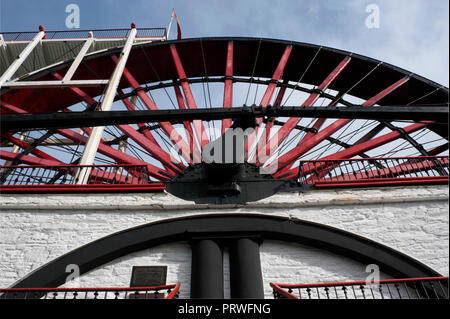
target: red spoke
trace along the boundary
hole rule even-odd
[[[22,109],[8,103],[2,100],[0,100],[0,105],[9,111],[13,113],[21,113],[23,114],[28,113],[28,112]]]
[[[173,160],[169,154],[162,149],[155,139],[151,133],[147,131],[144,135],[147,139],[142,138],[142,135],[134,129],[129,125],[118,125],[117,127],[125,134],[131,138],[142,147],[146,150],[154,157],[161,162],[168,171],[172,174],[176,174],[179,170],[172,162]],[[95,100],[82,90],[78,88],[70,87],[71,91],[75,93],[76,95],[87,103],[92,104],[96,102]],[[123,102],[128,109],[134,110],[134,106],[126,99],[122,99]],[[89,135],[91,130],[85,128],[85,132]],[[60,75],[55,73],[54,76],[58,78]],[[146,125],[142,124],[141,123],[141,127]],[[105,141],[101,140],[102,144]],[[120,93],[122,91],[117,91]]]
[[[189,109],[197,109],[197,106],[189,84],[186,80],[187,78],[181,61],[176,48],[174,44],[170,46],[172,56],[181,84],[186,100]],[[203,122],[200,120],[194,120],[193,123],[195,131],[197,135],[197,138],[202,149],[209,143],[209,139],[206,132]]]
[[[50,155],[36,148],[35,148],[30,152],[40,158],[57,161],[59,161],[60,163],[64,163],[62,162]],[[14,137],[10,134],[8,134],[7,137],[11,142],[20,147],[23,149],[29,148],[30,144]]]
[[[340,63],[327,77],[317,88],[318,93],[311,93],[302,106],[311,106],[320,97],[320,93],[326,90],[331,84],[342,72],[349,63],[352,57],[346,56]],[[302,118],[290,118],[277,132],[272,138],[280,145],[286,138]]]
[[[265,133],[260,139],[257,146],[257,151],[263,149],[267,144],[270,138],[270,132],[273,126],[273,122],[274,118],[269,118],[266,123],[264,129]],[[270,151],[268,151],[260,153],[258,157],[256,157],[256,165],[261,166],[269,157],[274,149],[270,149]],[[286,86],[281,86],[276,98],[274,105],[275,107],[280,106],[286,90]],[[285,80],[284,79],[283,84],[287,84],[289,80]],[[277,147],[274,144],[275,148]]]
[[[347,124],[353,120],[351,119],[339,119],[334,122],[307,140],[305,140],[300,143],[294,148],[279,158],[277,165],[279,170],[285,167],[294,161],[330,136]],[[405,83],[409,80],[409,77],[404,77],[373,97],[362,104],[364,106],[372,106],[380,100]]]
[[[402,133],[398,131],[393,131],[373,139],[353,146],[347,149],[338,152],[320,159],[321,160],[334,160],[350,158],[357,155],[380,146],[388,143],[394,140],[402,137]],[[434,122],[428,121],[424,123],[416,123],[403,128],[401,129],[407,134],[412,133],[425,127]],[[283,175],[280,171],[273,176],[277,177]],[[282,161],[279,165],[287,166]],[[298,172],[298,166],[294,169]],[[325,167],[321,167],[321,169],[325,169]]]
[[[21,156],[21,162],[30,165],[36,165],[45,166],[51,169],[61,171],[65,171],[71,175],[75,175],[76,171],[76,167],[71,168],[61,167],[61,164],[65,164],[58,160],[50,160],[32,156],[26,155]],[[132,178],[132,179],[132,183],[127,182],[128,176],[124,175],[120,175],[116,173],[107,172],[103,170],[95,169],[90,170],[90,176],[99,178],[99,183],[106,181],[110,182],[114,181],[115,183],[120,182],[130,184],[137,184],[133,182],[138,180]],[[5,151],[0,150],[0,158],[7,160],[13,160],[15,153],[11,152]],[[28,168],[25,165],[24,168]]]
[[[159,145],[153,143],[147,139],[143,139],[141,134],[134,129],[129,125],[118,125],[117,127],[125,134],[127,135],[142,147],[146,150],[155,158],[161,162],[166,168],[171,175],[179,172],[180,171],[172,162],[171,156],[159,147]]]
[[[232,98],[233,84],[232,80],[233,72],[233,41],[229,41],[228,44],[227,54],[226,67],[224,89],[223,107],[227,108],[232,107]],[[222,134],[225,134],[226,129],[230,127],[232,123],[232,119],[222,119]]]
[[[282,76],[290,55],[292,51],[292,47],[293,46],[289,45],[285,48],[285,50],[272,77],[272,81],[269,84],[261,101],[260,105],[264,107],[268,106],[269,105],[271,100],[277,84],[275,81],[279,81],[280,80]]]
[[[274,104],[275,107],[280,106],[283,98],[286,91],[286,86],[281,86],[276,98]],[[266,140],[267,142],[270,136],[270,131],[273,126],[273,121],[270,121],[270,120],[266,123],[265,127],[266,131]],[[288,84],[288,80],[284,80],[283,83],[284,84]]]
[[[444,144],[439,146],[428,151],[428,152],[430,156],[434,156],[438,155],[443,152],[449,149],[449,144],[447,143]]]
[[[102,143],[100,143],[98,148],[98,152],[109,157],[115,161],[120,164],[124,164],[147,165],[148,169],[150,175],[163,181],[169,179],[164,175],[159,172],[169,174],[162,169],[158,167],[136,158]],[[71,130],[67,129],[58,129],[57,132],[62,135],[76,142],[84,144],[87,143],[88,138]]]
[[[355,142],[353,145],[357,145],[367,141],[371,139],[376,136],[379,132],[383,130],[385,126],[384,125],[383,123],[380,123],[372,129],[366,134]],[[333,165],[331,165],[321,172],[321,176],[327,175],[329,171],[339,165],[337,163]],[[287,165],[286,167],[280,170],[280,174],[282,174],[287,171]]]
[[[273,94],[277,86],[277,83],[281,78],[292,51],[292,45],[287,45],[279,62],[272,76],[271,81],[267,87],[262,99],[261,98],[260,106],[265,107],[269,106],[271,99],[272,101]],[[249,135],[247,142],[245,146],[245,156],[248,160],[248,153],[249,149],[253,144],[257,136],[258,132],[258,128],[262,122],[262,118],[257,118],[257,125],[255,128],[254,132]],[[258,145],[256,148],[255,159],[259,158],[258,157]],[[263,134],[263,139],[267,135]],[[265,151],[264,154],[268,154]]]
[[[43,165],[54,166],[61,165],[61,162],[58,160],[52,160],[31,156],[27,155],[23,155],[20,159],[21,162],[26,164],[33,165]],[[0,158],[3,159],[11,161],[17,156],[17,153],[1,150],[0,151]]]
[[[138,159],[102,143],[100,143],[98,148],[98,152],[111,158],[117,162],[117,163],[124,164],[147,165],[148,169],[150,175],[163,181],[168,180],[168,177],[160,173],[161,172],[170,175],[162,169],[146,162]],[[88,138],[80,134],[69,129],[56,129],[55,132],[70,139],[75,142],[83,144],[87,142]],[[10,110],[17,113],[29,113],[24,110],[17,107],[1,101],[2,106],[4,106]],[[50,165],[57,165],[57,163],[47,164]]]
[[[297,144],[297,145],[302,143],[302,142],[306,141],[317,133],[320,129],[324,123],[327,119],[325,118],[318,118],[312,127],[312,130],[306,133],[306,134]],[[336,97],[336,99],[331,102],[328,106],[336,106],[338,102],[338,101],[343,95],[343,93],[339,93]]]
[[[391,178],[418,172],[427,171],[434,169],[437,167],[439,168],[434,161],[428,159],[424,161],[417,163],[413,163],[409,162],[390,167],[368,171],[360,172],[353,174],[348,174],[337,176],[333,176],[332,180],[331,178],[320,179],[320,182],[335,181],[349,181],[365,179],[386,178]],[[448,165],[448,160],[442,159],[437,159],[438,163],[444,166]]]
[[[192,127],[190,122],[188,121],[184,121],[183,124],[185,128],[187,137],[188,139],[189,146],[195,163],[199,163],[201,162],[200,153],[194,139],[194,135]],[[180,109],[186,109],[186,107],[180,89],[178,85],[174,84],[174,89],[176,96],[178,105]],[[191,163],[192,165],[192,160]]]
[[[163,130],[170,139],[187,162],[190,163],[190,159],[188,155],[190,152],[188,145],[185,142],[180,134],[176,130],[170,122],[160,122],[160,125]],[[137,95],[148,109],[153,110],[158,110],[158,108],[152,100],[145,92],[141,90],[137,90]],[[128,68],[124,68],[123,72],[123,76],[133,89],[137,89],[141,87],[140,85],[127,69]],[[117,57],[113,56],[112,58],[114,62],[117,62]]]
[[[142,147],[147,150],[150,154],[161,162],[167,170],[173,173],[179,172],[179,170],[173,163],[174,160],[179,166],[181,163],[173,158],[164,150],[161,147],[149,130],[143,123],[139,123],[138,127],[143,130],[141,134],[129,125],[119,125],[117,126],[123,133],[127,135],[131,138]],[[132,111],[136,109],[128,99],[123,99],[123,103],[124,103],[128,110]],[[147,138],[145,139],[142,138],[142,134]]]

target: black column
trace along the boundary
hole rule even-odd
[[[253,239],[245,238],[233,240],[229,248],[230,262],[230,278],[231,298],[264,298],[264,292],[259,250],[259,243]]]
[[[204,239],[194,240],[191,242],[192,247],[192,258],[191,281],[191,289],[190,298],[214,298],[219,299],[224,298],[223,279],[223,255],[221,247],[214,240]]]

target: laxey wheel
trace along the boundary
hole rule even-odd
[[[409,178],[448,177],[448,125],[444,109],[448,111],[448,88],[397,67],[353,53],[310,44],[258,38],[199,38],[183,40],[133,44],[110,111],[102,113],[99,108],[105,93],[105,86],[1,88],[1,110],[5,119],[2,130],[1,157],[4,165],[11,166],[2,170],[2,184],[17,183],[57,184],[76,178],[77,170],[68,166],[79,164],[92,128],[99,125],[105,126],[91,169],[88,184],[131,184],[165,185],[167,191],[181,198],[202,203],[241,203],[258,200],[280,191],[301,189],[315,184],[340,185],[347,181],[361,181],[369,185],[372,177],[388,180],[403,177]],[[73,76],[73,80],[109,79],[120,57],[121,47],[116,47],[86,55]],[[64,60],[23,76],[21,81],[45,81],[62,80],[73,60]],[[34,166],[45,165],[50,173],[39,174]],[[9,115],[29,115],[21,122]],[[31,166],[29,170],[19,168],[25,165]]]

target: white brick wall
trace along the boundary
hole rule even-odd
[[[216,213],[220,212],[259,213],[293,217],[325,224],[358,234],[392,247],[417,259],[443,274],[448,275],[449,230],[448,221],[448,186],[422,186],[403,188],[397,187],[370,189],[327,190],[304,193],[292,193],[278,194],[261,201],[244,205],[215,206],[211,205],[195,205],[166,194],[98,194],[50,195],[1,195],[0,200],[0,288],[9,286],[32,270],[73,249],[114,232],[158,220],[195,214]],[[262,266],[267,297],[272,296],[268,282],[309,282],[365,279],[365,266],[348,259],[320,250],[299,245],[266,240],[261,247]],[[87,274],[80,279],[83,286],[129,286],[132,265],[169,265],[168,282],[182,281],[182,296],[188,297],[190,282],[190,247],[185,243],[171,243],[125,256]],[[225,263],[225,276],[228,277],[228,265]],[[229,286],[226,282],[226,295],[229,296]]]

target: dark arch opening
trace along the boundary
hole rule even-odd
[[[263,239],[278,240],[297,243],[327,250],[339,255],[345,256],[365,264],[376,263],[383,272],[395,278],[416,277],[432,277],[441,275],[422,263],[404,254],[384,245],[358,235],[329,226],[302,220],[276,216],[256,214],[210,214],[206,215],[197,215],[157,221],[118,232],[89,243],[53,260],[32,272],[14,284],[12,288],[56,287],[64,284],[67,276],[66,266],[70,264],[77,264],[80,268],[80,275],[122,256],[162,244],[180,241],[188,241],[197,236],[207,237],[224,238],[231,236],[240,237],[257,236]]]

